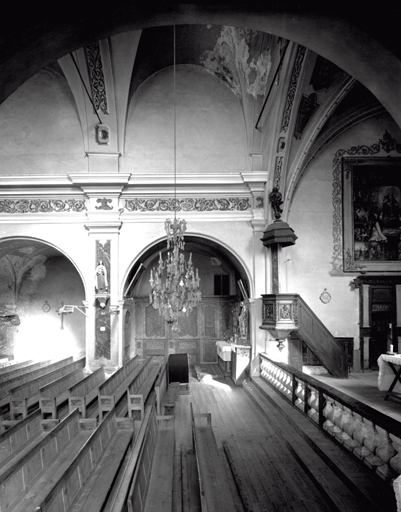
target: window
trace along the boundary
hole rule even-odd
[[[214,295],[229,295],[230,293],[229,279],[230,275],[221,274],[217,274],[219,275],[214,275]]]

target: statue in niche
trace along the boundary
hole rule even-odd
[[[243,338],[247,339],[248,329],[248,314],[246,305],[242,302],[241,301],[240,306],[241,308],[238,320],[239,332],[240,337]]]
[[[282,199],[282,195],[279,191],[279,187],[274,187],[272,191],[269,196],[269,199],[272,206],[274,212],[274,216],[277,220],[281,218],[282,209],[281,206],[283,202]]]
[[[105,266],[104,265],[102,260],[100,260],[97,267],[96,266],[95,277],[95,289],[96,293],[104,293],[108,292],[108,285],[107,270]]]

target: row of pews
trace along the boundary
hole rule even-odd
[[[0,407],[2,415],[0,441],[0,512],[68,512],[109,510],[115,512],[130,510],[147,485],[159,432],[168,431],[169,441],[174,446],[173,421],[171,416],[160,416],[162,402],[167,389],[166,362],[162,367],[151,357],[141,361],[136,355],[109,377],[102,368],[88,374],[85,370],[85,357],[76,361],[70,358],[55,362],[50,361],[0,367]]]

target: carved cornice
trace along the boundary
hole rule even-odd
[[[179,199],[170,198],[166,199],[155,198],[149,199],[137,199],[126,200],[124,207],[128,212],[149,212],[166,211],[197,211],[201,212],[212,211],[245,211],[252,208],[248,198],[216,198],[212,199],[200,198],[193,199],[189,198]]]

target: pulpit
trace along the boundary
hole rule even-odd
[[[231,356],[231,377],[235,385],[239,385],[249,376],[251,355],[251,346],[232,343],[231,348],[232,353]]]

